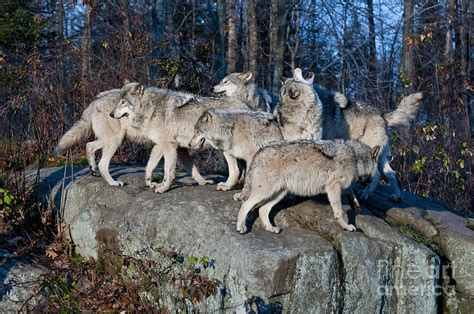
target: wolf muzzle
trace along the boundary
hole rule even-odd
[[[202,136],[196,144],[196,142],[199,137],[199,135],[195,134],[192,138],[188,144],[188,148],[189,147],[195,150],[201,149],[203,147],[205,140],[204,136],[203,138]]]

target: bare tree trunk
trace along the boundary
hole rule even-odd
[[[228,73],[236,72],[237,56],[236,45],[237,47],[237,42],[236,19],[237,21],[236,12],[236,0],[227,0],[227,12],[228,34],[227,60],[227,67]]]
[[[447,63],[452,63],[453,61],[453,52],[452,48],[453,42],[452,38],[454,30],[454,22],[456,11],[456,0],[449,0],[447,14],[446,23],[447,21],[447,26],[445,43],[444,56],[444,62]]]
[[[300,37],[301,29],[300,31],[301,16],[301,12],[299,8],[299,0],[298,0],[296,4],[295,5],[295,9],[292,14],[295,16],[290,19],[295,21],[294,22],[295,26],[294,35],[294,45],[292,48],[288,42],[288,47],[290,51],[291,59],[291,70],[293,71],[296,67],[296,56],[297,56],[300,44]]]
[[[132,52],[131,36],[129,20],[128,0],[120,0],[120,16],[122,20],[123,28],[123,42],[122,49],[120,66],[121,68],[120,73],[129,79],[132,78],[137,79],[134,67]]]
[[[227,72],[226,55],[226,37],[225,39],[226,31],[226,16],[227,18],[226,9],[226,0],[217,0],[217,7],[218,23],[219,35],[218,39],[219,43],[219,48],[218,63],[219,69],[217,75],[219,79],[225,76]]]
[[[151,13],[152,28],[151,55],[150,73],[150,81],[154,82],[157,78],[158,72],[157,66],[156,66],[154,61],[159,57],[160,53],[159,44],[162,38],[164,30],[164,5],[163,0],[153,0],[152,8]]]
[[[402,67],[404,74],[405,87],[411,92],[415,83],[414,53],[414,21],[413,0],[404,0],[403,26],[403,52]]]
[[[367,0],[368,17],[369,31],[369,61],[368,70],[369,74],[368,87],[368,96],[371,98],[376,97],[378,89],[377,82],[377,75],[378,77],[377,68],[377,62],[376,39],[375,26],[374,17],[373,0]]]
[[[178,40],[177,35],[175,32],[174,23],[174,18],[175,0],[164,0],[165,2],[166,32],[166,33],[168,37],[169,45],[171,52],[171,57],[174,59],[178,59],[180,54],[179,51],[179,44]]]
[[[83,105],[86,106],[86,92],[88,83],[91,76],[91,60],[92,48],[91,27],[92,21],[93,7],[89,4],[85,4],[85,24],[81,46],[82,54],[81,74],[82,78],[82,86],[83,90],[82,97]]]
[[[287,36],[288,16],[291,4],[286,1],[280,0],[271,0],[270,25],[270,66],[273,66],[273,70],[271,84],[272,88],[271,89],[274,95],[278,94],[280,86],[280,77],[283,72],[283,64],[287,42]]]
[[[258,39],[257,35],[258,29],[256,15],[256,0],[248,0],[247,5],[248,34],[248,52],[247,57],[248,55],[247,62],[248,70],[252,72],[255,78],[258,73]]]
[[[57,98],[58,96],[57,103],[59,104],[63,104],[62,108],[63,112],[60,114],[64,114],[66,107],[66,102],[64,98],[65,73],[64,60],[64,46],[63,48],[64,42],[64,7],[63,0],[58,0],[57,15],[58,15],[57,32],[58,36],[57,43],[59,47],[58,70],[58,78],[59,84],[57,84]],[[65,119],[62,121],[65,122]]]

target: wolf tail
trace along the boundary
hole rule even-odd
[[[92,115],[93,109],[90,105],[83,113],[81,117],[61,138],[59,142],[54,151],[55,154],[58,154],[71,147],[81,141],[89,137],[92,133]]]
[[[387,123],[389,127],[398,126],[408,126],[411,121],[415,118],[418,110],[421,104],[421,100],[423,99],[423,93],[419,92],[408,95],[403,98],[400,103],[396,110],[385,114],[383,116]]]

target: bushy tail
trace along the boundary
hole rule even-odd
[[[93,110],[92,111],[92,106],[89,106],[83,113],[79,121],[76,122],[61,138],[59,142],[54,151],[55,154],[58,154],[67,149],[71,147],[81,141],[87,139],[91,135],[92,131],[92,120],[91,118]]]
[[[423,93],[419,92],[420,93],[414,93],[407,96],[402,99],[397,109],[391,112],[384,114],[384,119],[386,120],[389,127],[398,126],[408,126],[411,121],[415,118],[418,110],[421,104],[421,100],[423,99]]]

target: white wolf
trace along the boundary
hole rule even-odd
[[[194,135],[188,145],[194,148],[200,145],[205,141],[210,143],[213,147],[222,151],[227,158],[241,159],[245,161],[248,169],[253,158],[259,149],[267,145],[272,142],[283,140],[280,129],[272,114],[250,110],[231,110],[213,109],[205,112],[198,120],[194,128]],[[229,177],[221,189],[226,190],[230,189],[237,184],[239,177],[239,169],[228,172],[235,175]]]
[[[255,207],[260,205],[259,216],[266,230],[277,233],[281,230],[272,225],[269,219],[270,210],[289,193],[301,196],[310,196],[327,193],[332,208],[334,212],[334,216],[343,229],[350,231],[356,231],[355,227],[344,222],[341,201],[341,194],[342,190],[350,187],[355,180],[363,180],[372,175],[375,168],[377,155],[379,151],[378,145],[372,149],[358,141],[348,140],[338,140],[334,141],[303,141],[283,142],[272,144],[261,149],[254,157],[242,191],[240,196],[246,200],[242,205],[238,214],[237,229],[241,234],[247,232],[246,221],[247,214]]]
[[[96,140],[86,143],[86,153],[91,174],[96,176],[97,172],[97,167],[95,155],[96,151],[102,149],[102,154],[98,167],[101,175],[107,183],[113,186],[123,186],[124,182],[113,179],[109,172],[109,167],[110,161],[116,151],[126,137],[133,141],[140,143],[144,143],[148,141],[144,136],[142,130],[132,126],[129,119],[125,118],[118,120],[111,117],[110,114],[114,109],[119,101],[120,89],[114,89],[99,94],[84,111],[81,117],[61,138],[55,150],[57,154],[88,138],[93,134]],[[201,185],[213,182],[203,178],[192,161],[185,149],[181,149],[177,152],[180,163],[188,173],[192,173],[194,179]]]
[[[223,78],[219,84],[214,87],[213,92],[219,94],[223,94],[229,97],[235,98],[247,104],[252,109],[262,111],[271,112],[272,108],[272,98],[268,91],[262,88],[258,88],[252,79],[253,75],[251,71],[244,73],[232,73]]]
[[[224,97],[216,98],[199,96],[191,94],[172,92],[168,90],[151,87],[145,88],[140,83],[131,83],[124,86],[120,93],[120,99],[115,109],[111,112],[111,116],[119,120],[126,116],[130,122],[130,127],[138,130],[143,137],[156,144],[151,152],[149,161],[146,168],[146,184],[155,189],[155,192],[163,193],[169,189],[175,177],[176,160],[179,149],[187,147],[194,134],[194,125],[206,110],[218,108],[241,110],[248,110],[249,108],[246,104],[230,97]],[[154,169],[163,156],[165,160],[163,182],[158,184],[151,182],[151,176]],[[229,171],[235,170],[233,163],[237,161],[226,159],[229,165]],[[218,190],[226,183],[219,183]],[[204,145],[203,141],[198,147]]]
[[[281,100],[276,113],[282,128],[286,128],[291,131],[285,139],[298,139],[298,131],[305,135],[305,130],[316,130],[322,126],[321,134],[323,140],[340,138],[358,140],[371,147],[379,146],[381,150],[378,161],[377,168],[371,182],[362,192],[361,199],[367,199],[377,186],[382,174],[388,179],[390,184],[395,190],[391,196],[392,200],[397,201],[401,199],[402,192],[395,172],[390,165],[390,150],[388,128],[403,125],[408,125],[415,117],[423,97],[423,93],[415,93],[404,97],[395,111],[387,113],[383,113],[377,108],[358,102],[350,101],[344,94],[336,93],[331,97],[332,103],[322,103],[322,116],[320,117],[311,113],[320,110],[318,104],[316,109],[311,106],[315,101],[307,100],[300,111],[296,116],[293,112],[284,108],[295,106],[289,92],[281,96]],[[295,69],[292,79],[287,79],[282,88],[282,93],[287,90],[286,85],[295,85],[295,81],[305,84],[312,83],[314,75],[308,79],[304,79],[300,69]],[[317,92],[313,89],[307,88],[298,88],[298,98],[305,99],[312,99]],[[300,135],[299,139],[306,139],[304,135]],[[303,114],[307,111],[311,114]]]

